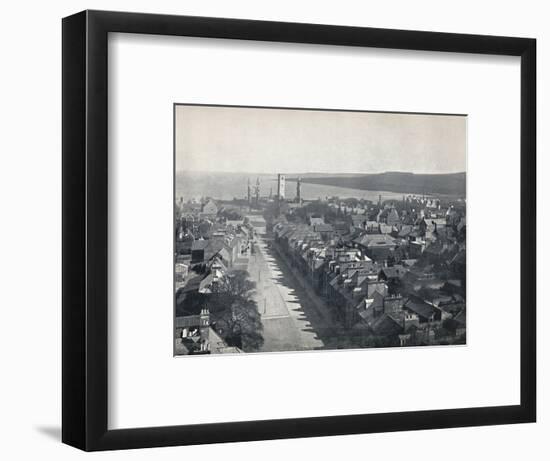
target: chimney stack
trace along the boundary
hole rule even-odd
[[[208,341],[209,337],[210,320],[209,311],[207,307],[205,305],[205,307],[201,309],[200,318],[199,322],[200,322],[199,328],[200,330],[200,336],[202,340]]]

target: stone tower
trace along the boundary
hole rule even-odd
[[[298,177],[297,179],[296,192],[296,202],[300,204],[302,199],[301,196],[301,177]]]
[[[282,174],[278,174],[278,189],[277,191],[279,200],[284,200],[285,198],[285,176]]]

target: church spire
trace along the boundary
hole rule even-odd
[[[257,205],[259,203],[260,191],[260,184],[259,177],[257,177],[255,189],[255,199]]]

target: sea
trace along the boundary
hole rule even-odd
[[[277,176],[272,174],[230,173],[193,172],[177,171],[175,177],[175,193],[177,201],[182,198],[186,201],[203,197],[210,197],[214,199],[223,200],[241,199],[246,198],[248,181],[250,181],[253,192],[257,181],[259,181],[260,191],[260,196],[264,197],[277,194]],[[377,202],[380,195],[382,200],[401,200],[404,194],[385,191],[376,191],[355,189],[317,184],[310,184],[302,182],[301,195],[304,200],[326,199],[328,197],[351,198],[364,199]],[[285,198],[294,198],[296,194],[296,182],[287,180]]]

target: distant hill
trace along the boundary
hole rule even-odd
[[[447,174],[419,174],[400,172],[385,172],[387,173],[354,175],[347,174],[325,175],[306,174],[301,175],[303,183],[308,183],[325,185],[363,190],[375,190],[411,194],[435,194],[461,196],[466,196],[466,172]],[[287,181],[295,181],[295,178],[287,177]]]

